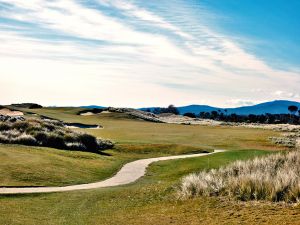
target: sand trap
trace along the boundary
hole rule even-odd
[[[107,113],[105,114],[110,113],[112,112],[109,111],[103,111],[100,113]]]
[[[101,109],[95,108],[91,108],[93,109],[86,109],[78,112],[77,115],[87,116],[96,115],[100,114],[103,110]]]
[[[80,113],[79,115],[83,116],[87,116],[98,115],[104,113],[105,114],[112,113],[108,111],[102,111],[101,113],[97,113],[89,112]]]
[[[13,111],[7,108],[2,108],[4,109],[0,109],[0,115],[11,116],[23,116],[24,114],[23,112],[19,111]]]
[[[85,112],[87,113],[82,113],[79,115],[84,116],[88,116],[95,115],[95,113],[89,112]]]
[[[102,129],[104,128],[100,125],[92,125],[88,124],[76,123],[65,123],[65,127],[67,128],[74,129],[80,128],[87,129]]]

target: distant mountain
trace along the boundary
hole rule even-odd
[[[288,106],[293,105],[298,106],[299,110],[300,108],[300,103],[298,102],[291,101],[285,100],[277,100],[269,102],[268,102],[257,104],[258,105],[240,107],[234,108],[222,108],[214,107],[206,105],[191,105],[187,106],[177,107],[181,115],[187,112],[191,112],[197,114],[201,112],[208,112],[221,110],[223,113],[225,109],[227,110],[227,114],[231,114],[234,113],[240,115],[244,115],[253,114],[258,115],[267,113],[276,114],[284,114],[289,113],[288,108]],[[150,109],[152,112],[155,107],[151,107],[149,108],[142,108],[142,110],[145,110]]]
[[[106,107],[95,105],[89,105],[87,106],[79,106],[82,108],[86,108],[90,109],[94,108],[99,109],[108,108]]]
[[[300,103],[298,102],[283,100],[274,100],[276,101],[267,102],[251,106],[247,106],[229,109],[228,108],[228,113],[234,113],[242,115],[252,114],[256,114],[256,115],[268,113],[273,114],[280,114],[285,113],[283,114],[289,113],[288,108],[288,106],[293,105],[297,106],[300,110]]]
[[[183,114],[187,112],[191,112],[197,114],[199,114],[201,112],[209,112],[214,111],[223,110],[222,108],[214,107],[206,105],[188,105],[190,106],[177,107],[181,115],[182,114]]]

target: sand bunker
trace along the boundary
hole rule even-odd
[[[65,127],[73,129],[79,128],[86,129],[101,129],[104,128],[100,125],[93,125],[78,123],[65,123]]]
[[[93,108],[91,109],[86,109],[78,112],[77,115],[88,116],[100,114],[103,110],[104,109]]]
[[[88,112],[84,113],[79,114],[82,116],[87,116],[94,115],[96,114],[91,112]]]
[[[11,116],[23,116],[24,114],[23,112],[19,111],[14,111],[7,108],[4,108],[0,109],[0,115]]]

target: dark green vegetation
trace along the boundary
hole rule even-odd
[[[13,107],[24,108],[33,109],[37,109],[42,108],[42,106],[38,104],[34,103],[21,103],[19,104],[14,104],[10,105]]]
[[[241,223],[252,224],[297,224],[300,218],[299,207],[295,207],[263,203],[255,205],[251,203],[243,203],[215,197],[203,197],[190,200],[178,200],[177,195],[179,186],[182,178],[191,173],[212,168],[218,168],[239,159],[244,160],[258,156],[262,156],[283,149],[272,144],[267,137],[280,135],[280,133],[268,130],[220,126],[200,126],[153,123],[134,119],[130,116],[119,113],[104,113],[88,116],[77,115],[81,108],[44,108],[35,110],[21,109],[31,112],[72,123],[95,124],[102,125],[105,129],[75,129],[99,137],[107,138],[116,142],[115,149],[107,151],[111,156],[82,152],[65,151],[38,147],[28,147],[12,145],[1,145],[0,160],[6,165],[0,165],[2,175],[1,186],[10,185],[62,185],[74,183],[85,183],[110,176],[118,170],[122,164],[131,160],[158,156],[182,154],[191,152],[208,151],[215,149],[226,149],[230,151],[205,157],[167,161],[154,164],[150,166],[146,176],[132,184],[119,187],[60,193],[24,195],[14,195],[0,196],[0,224],[76,224],[80,225],[97,224],[195,224],[237,224]],[[3,172],[8,167],[17,173],[11,174]],[[35,163],[30,160],[37,156]],[[30,113],[29,117],[38,117]]]
[[[297,203],[300,199],[300,151],[293,151],[285,154],[272,154],[267,157],[257,158],[245,161],[237,161],[225,167],[220,168],[217,170],[203,171],[197,174],[191,174],[183,179],[180,192],[181,196],[187,198],[197,196],[229,196],[243,201],[256,200],[266,200],[276,202],[284,201],[288,203]]]
[[[54,120],[26,119],[22,117],[6,117],[3,122],[0,122],[0,143],[9,144],[19,144],[33,146],[40,146],[51,147],[59,149],[77,150],[97,153],[105,149],[113,148],[113,142],[106,140],[98,139],[90,134],[75,132],[70,129],[65,128],[64,123]]]
[[[300,124],[300,114],[296,115],[296,113],[298,109],[298,107],[294,106],[290,106],[289,108],[290,114],[271,114],[269,113],[258,115],[251,114],[247,115],[230,114],[226,111],[201,112],[197,115],[188,113],[189,118],[190,117],[196,116],[203,119],[209,119],[227,122],[251,123],[273,124],[288,124],[286,123],[298,125]]]

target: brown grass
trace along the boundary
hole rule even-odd
[[[182,197],[203,196],[215,196],[224,195],[236,198],[243,201],[254,200],[266,200],[275,202],[284,201],[289,203],[300,201],[300,152],[294,151],[285,154],[281,153],[246,161],[237,161],[228,166],[217,169],[213,169],[208,172],[204,171],[197,174],[191,174],[183,179],[180,190],[180,194]]]
[[[64,124],[58,121],[48,120],[31,119],[27,119],[22,118],[22,120],[9,120],[0,122],[0,143],[9,144],[19,144],[33,146],[40,146],[51,147],[59,149],[76,150],[92,152],[99,152],[105,149],[113,148],[113,143],[107,140],[99,139],[89,134],[76,132],[70,129],[65,128]]]

